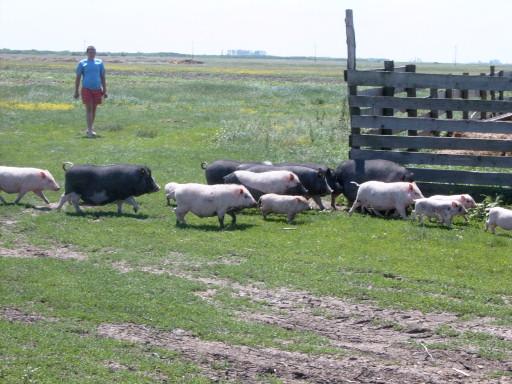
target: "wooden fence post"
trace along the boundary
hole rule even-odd
[[[432,99],[436,99],[438,96],[438,89],[436,88],[430,88],[430,93],[429,97]],[[430,112],[430,116],[431,118],[438,119],[439,117],[439,111],[435,110],[431,110]],[[439,131],[431,131],[431,134],[434,136],[438,136],[440,135]]]
[[[416,88],[406,88],[406,91],[407,97],[416,97]],[[412,64],[411,64],[405,66],[405,72],[412,72],[412,73],[416,72],[416,65]],[[417,117],[417,110],[415,109],[407,109],[407,116],[410,117]],[[408,130],[407,133],[408,136],[417,136],[418,133],[417,130]],[[408,149],[408,151],[412,151],[415,149]]]
[[[382,94],[384,96],[393,97],[395,92],[395,88],[393,87],[383,87]],[[385,61],[384,64],[384,71],[389,72],[393,72],[394,70],[394,61]],[[382,115],[385,116],[393,116],[394,114],[394,109],[392,108],[383,108],[382,111]],[[392,130],[390,129],[380,129],[380,134],[383,135],[392,135]],[[388,150],[391,148],[380,148],[383,150]]]
[[[351,9],[347,9],[345,21],[346,27],[347,55],[347,70],[356,70],[356,50],[355,33],[353,21],[353,13]],[[352,116],[360,115],[360,107],[350,107],[349,110],[350,115],[351,133],[349,137],[349,148],[359,149],[359,147],[352,147],[352,135],[360,134],[360,127],[354,127],[352,123]],[[349,96],[357,96],[357,86],[349,85]]]
[[[483,90],[479,90],[481,91],[479,92],[481,100],[487,100],[487,91]],[[485,120],[487,117],[487,112],[485,111],[480,111],[480,118],[481,120]],[[481,76],[486,76],[486,74],[484,73],[480,73]]]
[[[468,94],[469,96],[468,90],[461,89],[461,98],[464,99],[468,99]],[[462,118],[465,119],[469,119],[469,112],[467,111],[463,111],[462,114]],[[469,73],[465,72],[467,73],[463,73],[463,75],[469,75]]]
[[[498,94],[498,99],[500,100],[504,100],[504,91],[499,91]],[[501,70],[498,73],[499,78],[504,76],[504,72],[505,71]]]

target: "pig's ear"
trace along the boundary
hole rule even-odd
[[[324,177],[325,175],[322,169],[320,168],[318,168],[317,175],[320,178]]]
[[[293,181],[294,179],[294,177],[292,173],[290,173],[289,176],[289,181]]]
[[[461,201],[464,202],[466,201],[466,196],[465,195],[461,195]]]
[[[413,185],[413,183],[409,183],[409,185],[408,190],[412,192],[414,188]]]
[[[244,192],[242,188],[239,189],[239,193],[241,196]]]
[[[452,207],[455,208],[458,206],[457,202],[453,201],[452,202]]]
[[[44,179],[47,177],[47,176],[44,171],[41,171],[40,174],[41,178]]]
[[[298,202],[300,202],[300,197],[296,197],[295,200]]]

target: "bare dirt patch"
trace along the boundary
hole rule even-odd
[[[424,314],[419,311],[403,311],[379,308],[375,305],[354,303],[331,297],[318,297],[307,292],[295,291],[286,288],[268,289],[262,284],[244,285],[224,279],[197,276],[174,265],[172,270],[161,267],[143,267],[136,270],[157,274],[168,274],[203,283],[208,288],[196,295],[215,305],[215,294],[219,288],[232,290],[233,296],[248,298],[262,305],[264,309],[260,311],[240,311],[236,313],[241,320],[265,323],[292,330],[313,332],[327,338],[332,346],[345,350],[350,357],[346,358],[321,357],[297,354],[282,351],[222,345],[220,351],[207,343],[191,337],[176,339],[175,335],[164,333],[168,348],[179,351],[205,369],[210,377],[220,377],[211,375],[211,366],[227,361],[230,368],[224,372],[224,379],[252,382],[262,373],[272,373],[286,382],[315,382],[424,383],[483,383],[506,382],[490,378],[495,371],[512,372],[512,362],[488,360],[481,356],[475,348],[454,346],[444,349],[433,349],[430,345],[449,345],[452,339],[437,332],[440,327],[458,332],[480,332],[493,335],[503,340],[512,341],[512,334],[509,328],[492,325],[493,319],[478,319],[463,323],[456,315],[447,313]],[[152,340],[160,332],[132,325],[117,325],[114,337]],[[205,343],[206,356],[203,360],[192,357],[189,349],[199,348],[198,343]],[[243,352],[240,348],[247,348],[249,359],[238,358]],[[123,263],[122,272],[135,270]]]
[[[72,249],[72,247],[68,245],[55,243],[52,244],[49,249],[44,249],[28,244],[25,237],[21,235],[17,235],[14,245],[14,248],[5,248],[0,241],[0,257],[27,258],[53,258],[63,260],[73,259],[82,261],[87,259],[87,255],[84,254]],[[10,227],[15,227],[17,221],[4,218],[0,218],[0,232],[5,228],[10,229]]]
[[[72,250],[65,245],[54,245],[50,250],[42,249],[34,246],[24,245],[20,245],[15,249],[11,249],[0,246],[0,256],[4,257],[25,258],[53,258],[63,260],[73,259],[74,260],[87,260],[87,255]]]
[[[21,323],[30,324],[41,321],[57,321],[53,318],[49,318],[36,314],[30,314],[22,311],[18,309],[14,308],[6,307],[8,308],[0,308],[0,317],[10,322],[16,322]]]
[[[179,352],[187,359],[198,365],[211,380],[239,381],[246,383],[255,383],[260,381],[262,375],[272,375],[287,383],[457,383],[499,383],[498,379],[486,379],[482,372],[468,373],[466,368],[444,367],[432,361],[418,360],[414,365],[398,360],[389,360],[383,357],[354,356],[337,358],[321,356],[313,356],[296,352],[289,352],[271,348],[259,348],[229,345],[221,342],[202,340],[183,330],[163,331],[141,325],[131,324],[102,324],[97,329],[98,335],[141,344],[146,344]]]

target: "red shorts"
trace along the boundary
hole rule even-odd
[[[98,105],[102,103],[102,98],[103,94],[102,90],[94,90],[86,88],[82,88],[81,93],[83,104],[89,104]]]

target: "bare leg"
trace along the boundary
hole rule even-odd
[[[92,120],[91,129],[93,133],[95,133],[94,130],[94,121],[95,121],[97,105],[95,104],[93,104],[92,109]]]
[[[94,108],[93,104],[86,104],[86,114],[87,128],[87,132],[89,133],[93,131],[94,117]]]

